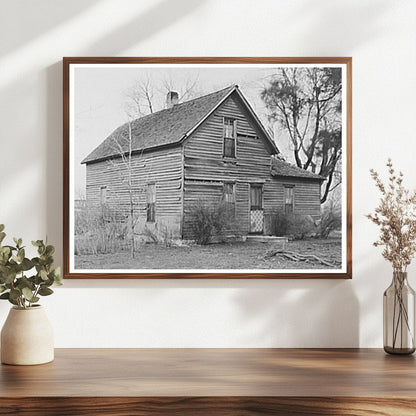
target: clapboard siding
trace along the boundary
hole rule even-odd
[[[235,221],[230,223],[227,229],[228,234],[248,234],[250,230],[250,184],[261,184],[263,189],[263,209],[265,221],[264,233],[269,234],[272,229],[271,220],[272,214],[284,208],[284,185],[294,186],[294,210],[296,214],[311,215],[316,217],[320,215],[320,181],[316,180],[298,178],[272,177],[270,170],[271,156],[276,150],[266,137],[241,99],[235,94],[230,96],[182,143],[135,155],[132,161],[132,178],[135,215],[138,219],[137,232],[141,232],[145,227],[158,233],[167,229],[172,236],[188,239],[194,239],[194,209],[201,202],[212,205],[218,205],[224,198],[224,183],[233,183],[235,191]],[[128,218],[130,208],[130,198],[127,183],[127,170],[120,158],[92,163],[87,163],[87,201],[89,206],[101,207],[100,187],[106,187],[106,206],[116,210],[120,217]],[[236,158],[223,158],[223,121],[225,116],[237,120]],[[146,223],[147,186],[151,183],[155,184],[156,194],[155,223]]]
[[[184,194],[184,212],[183,235],[185,239],[194,239],[194,223],[195,225],[194,209],[202,204],[213,207],[218,206],[223,200],[223,183],[215,181],[211,182],[203,181],[195,181],[190,180],[185,181]],[[247,183],[235,183],[235,192],[236,196],[235,203],[235,218],[230,218],[229,223],[223,233],[230,235],[236,235],[247,234],[249,227],[249,208],[248,204],[249,186]]]
[[[277,207],[282,210],[284,206],[284,186],[293,186],[294,198],[294,213],[302,215],[310,215],[317,218],[321,215],[320,194],[320,190],[321,186],[319,181],[315,180],[306,180],[298,178],[294,178],[274,177],[271,184],[277,189],[278,198],[277,203]]]
[[[146,222],[147,185],[153,183],[156,187],[156,205],[155,209],[156,217],[155,225],[169,223],[175,223],[175,234],[181,235],[180,227],[182,214],[182,179],[183,165],[181,147],[170,149],[162,149],[132,156],[132,182],[134,209],[135,216],[138,217],[138,224],[135,230],[140,233]],[[106,187],[106,205],[111,209],[119,212],[125,217],[129,215],[130,209],[130,197],[128,183],[128,170],[125,163],[119,158],[87,164],[87,200],[89,205],[95,207],[101,206],[101,187]]]
[[[221,184],[225,182],[235,183],[236,215],[237,221],[230,231],[239,234],[249,232],[249,183],[270,183],[270,159],[271,151],[266,141],[261,138],[259,133],[253,126],[247,113],[235,99],[229,97],[184,144],[184,175],[186,181],[193,181],[192,191],[185,185],[184,213],[185,217],[185,224],[187,224],[186,218],[192,210],[192,206],[198,201],[209,198],[208,188],[202,185],[198,187],[198,183],[202,184],[208,181],[216,181]],[[236,158],[223,158],[223,121],[224,117],[234,118],[237,122]],[[278,195],[267,197],[267,209],[269,209],[269,201],[278,200]],[[222,187],[217,187],[219,193],[215,197],[221,201],[222,193]],[[191,225],[183,225],[186,236],[190,231]],[[272,194],[278,192],[271,186],[269,190]],[[192,192],[193,197],[188,197],[187,193]]]
[[[270,177],[270,151],[265,141],[259,137],[258,133],[249,121],[249,117],[238,102],[232,98],[228,98],[184,144],[185,179],[202,180],[212,179],[222,181],[238,180],[248,182],[252,180],[265,180]],[[237,120],[237,131],[236,158],[223,158],[223,117],[230,117]]]
[[[194,229],[195,221],[194,210],[201,205],[206,205],[213,207],[221,203],[223,192],[223,184],[219,182],[199,181],[185,181],[184,190],[184,217],[182,233],[183,238],[188,239],[194,239],[195,235]]]

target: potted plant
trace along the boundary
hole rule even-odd
[[[8,300],[13,306],[10,310],[1,332],[1,361],[6,364],[23,365],[41,364],[52,361],[54,357],[54,350],[53,331],[42,306],[37,304],[41,296],[47,296],[53,293],[51,286],[63,284],[59,266],[54,268],[54,246],[47,244],[42,240],[32,241],[33,246],[37,247],[38,256],[28,259],[21,238],[14,238],[14,245],[2,245],[6,235],[4,231],[5,226],[0,223],[0,299]]]
[[[389,176],[388,183],[384,184],[376,171],[370,170],[371,174],[381,194],[381,200],[374,213],[366,216],[373,222],[380,227],[380,235],[374,246],[384,246],[382,254],[385,259],[391,263],[393,270],[392,282],[383,294],[383,331],[384,351],[393,354],[412,354],[415,350],[415,292],[410,286],[407,279],[407,268],[413,259],[416,252],[416,191],[411,191],[403,186],[403,172],[396,172],[393,167],[392,162],[389,158],[387,165]]]

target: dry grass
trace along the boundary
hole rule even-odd
[[[275,244],[252,242],[237,242],[233,243],[225,243],[202,246],[197,245],[178,247],[168,247],[161,245],[149,244],[138,247],[135,259],[131,259],[128,252],[121,252],[116,255],[101,254],[93,255],[75,255],[76,268],[83,269],[194,269],[329,269],[329,267],[316,264],[284,260],[274,257],[265,260],[265,253],[273,248],[282,248],[280,244],[276,247]],[[314,239],[288,242],[285,249],[305,254],[314,254],[331,263],[341,263],[341,238],[330,238],[325,240]]]

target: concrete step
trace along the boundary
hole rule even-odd
[[[288,242],[288,238],[286,237],[269,236],[263,235],[248,235],[246,241],[250,242],[250,241],[254,242],[269,243],[277,243],[279,242],[284,243]]]

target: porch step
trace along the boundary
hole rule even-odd
[[[269,243],[276,243],[280,242],[284,243],[288,242],[288,238],[286,237],[271,236],[261,235],[248,235],[246,241],[250,242],[250,241],[254,242]]]

